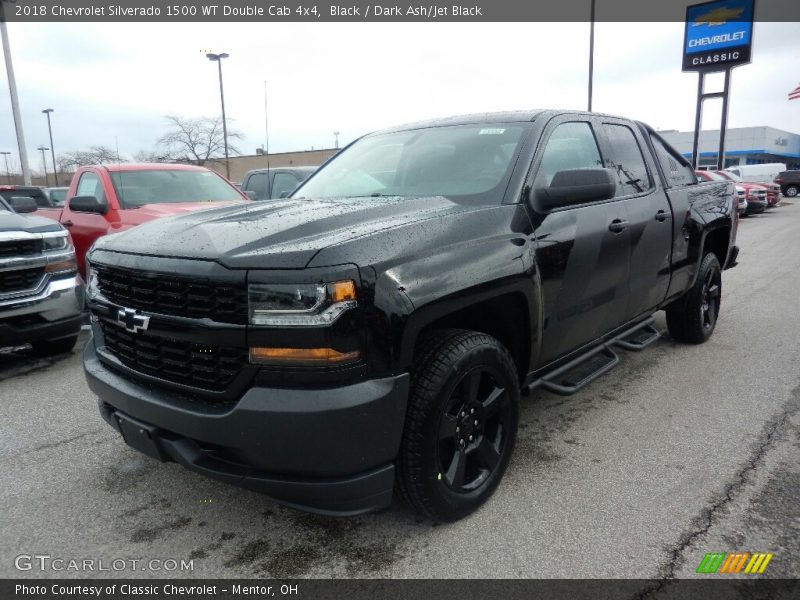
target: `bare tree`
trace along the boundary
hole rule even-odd
[[[169,129],[157,142],[159,149],[164,156],[168,156],[175,160],[184,161],[203,166],[207,161],[224,156],[224,138],[221,118],[186,118],[172,115],[166,117],[169,123]],[[230,155],[238,154],[239,150],[230,141],[242,139],[242,134],[228,128],[228,147]]]
[[[134,161],[140,163],[164,163],[173,162],[175,159],[167,153],[151,150],[140,150],[133,155]]]
[[[100,145],[91,147],[87,150],[80,150],[71,152],[61,153],[57,161],[58,167],[60,172],[68,172],[73,171],[81,166],[96,164],[113,164],[126,161],[120,158],[115,150],[105,146]]]

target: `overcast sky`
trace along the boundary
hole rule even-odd
[[[340,146],[371,130],[416,120],[471,112],[534,108],[586,109],[589,32],[588,23],[462,24],[458,23],[182,24],[51,24],[9,23],[9,31],[31,168],[41,170],[40,144],[49,145],[43,108],[54,108],[53,123],[56,150],[63,152],[98,145],[114,147],[116,137],[122,157],[153,148],[166,126],[164,115],[215,116],[220,112],[216,66],[205,58],[206,50],[231,54],[223,64],[227,113],[232,126],[246,135],[240,150],[248,155],[265,142],[264,82],[268,81],[270,150],[277,152],[334,146],[334,131],[340,131]],[[640,119],[657,128],[688,130],[693,126],[697,75],[680,72],[683,23],[630,24],[600,23],[596,25],[594,110]],[[756,23],[752,63],[733,70],[729,125],[733,127],[767,125],[800,133],[800,101],[788,102],[787,93],[800,83],[800,37],[797,23]],[[0,149],[17,153],[5,69],[0,69]],[[703,125],[708,128],[719,127],[719,106],[709,101]]]

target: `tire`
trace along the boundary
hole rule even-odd
[[[46,341],[36,342],[32,343],[33,352],[38,356],[45,357],[49,357],[71,352],[77,342],[78,336],[76,335],[69,337]]]
[[[502,479],[515,445],[518,423],[519,385],[515,365],[508,351],[498,340],[484,333],[462,330],[440,330],[426,336],[418,346],[412,369],[411,389],[401,447],[397,464],[396,482],[400,497],[412,508],[435,522],[453,522],[475,511],[493,494]]]
[[[787,197],[797,197],[800,192],[800,188],[796,185],[790,185],[785,188],[784,195]]]
[[[678,341],[697,344],[703,343],[710,338],[714,330],[718,319],[721,302],[721,269],[720,264],[715,254],[707,253],[701,263],[697,277],[693,285],[683,298],[667,308],[666,313],[668,330],[671,336]]]

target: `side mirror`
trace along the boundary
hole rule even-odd
[[[252,190],[244,190],[244,194],[252,201],[254,201],[258,200],[257,194]]]
[[[14,196],[9,199],[9,204],[16,213],[31,213],[36,211],[38,207],[35,200],[31,197],[25,196]]]
[[[108,210],[108,202],[104,199],[100,200],[94,196],[76,196],[71,198],[68,203],[70,210],[78,212],[97,213],[95,214],[104,215]]]
[[[281,199],[286,198],[290,195],[291,192],[289,191],[283,191],[282,193],[281,191],[280,197]]]
[[[539,207],[546,210],[563,206],[610,199],[614,197],[616,190],[616,183],[610,170],[602,168],[590,168],[588,169],[572,169],[559,171],[553,176],[549,187],[543,187],[536,190],[536,197]]]

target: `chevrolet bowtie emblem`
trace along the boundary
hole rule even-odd
[[[135,309],[123,308],[119,308],[117,315],[117,322],[130,332],[136,333],[148,329],[150,317],[139,314]]]

